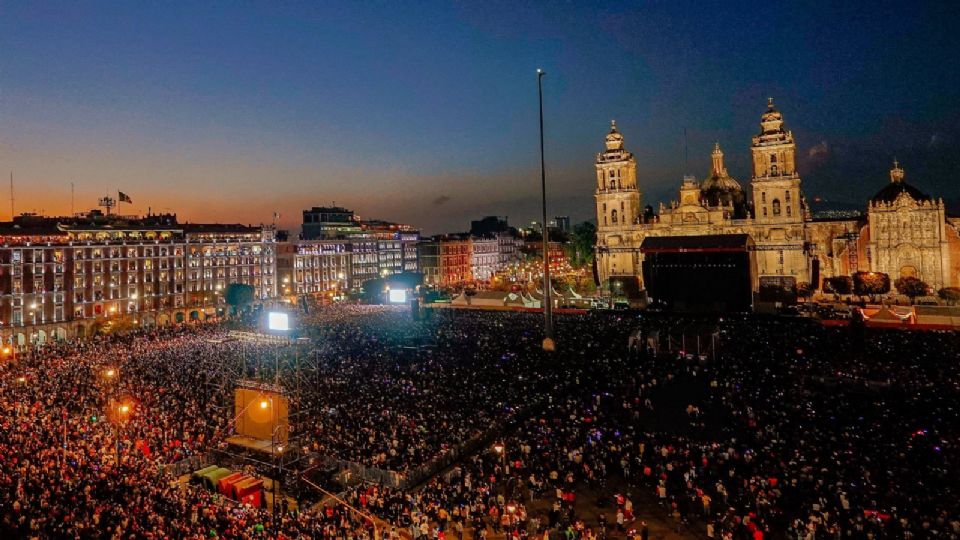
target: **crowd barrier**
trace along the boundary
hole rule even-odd
[[[169,474],[175,477],[178,477],[189,474],[204,467],[212,462],[209,454],[191,456],[170,464],[163,464],[159,465],[159,472],[162,474]]]

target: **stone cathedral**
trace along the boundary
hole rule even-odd
[[[888,182],[870,199],[862,216],[839,219],[814,219],[802,189],[800,175],[796,168],[796,143],[792,132],[785,127],[783,117],[770,99],[760,121],[760,131],[751,141],[752,166],[749,193],[724,167],[724,153],[717,143],[712,150],[710,171],[702,181],[690,176],[683,178],[676,202],[644,206],[635,156],[625,148],[624,138],[613,122],[605,141],[605,149],[596,156],[597,269],[602,283],[617,277],[636,277],[643,287],[641,243],[649,236],[749,235],[753,240],[759,284],[775,283],[787,286],[806,282],[820,290],[824,278],[862,271],[884,272],[893,280],[903,276],[916,276],[935,288],[960,285],[960,219],[946,215],[942,199],[935,199],[908,183],[903,169],[895,161]]]

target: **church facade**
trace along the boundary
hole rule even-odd
[[[771,98],[760,120],[760,133],[751,140],[752,165],[749,194],[725,169],[723,152],[718,143],[711,152],[711,172],[701,181],[689,175],[681,183],[678,200],[665,204],[643,206],[642,191],[638,182],[636,157],[624,147],[624,138],[613,122],[605,141],[605,149],[596,156],[597,271],[602,283],[618,277],[636,277],[643,287],[641,245],[646,237],[657,236],[750,235],[755,252],[759,287],[768,282],[785,286],[807,283],[819,290],[825,278],[863,271],[884,272],[893,280],[903,276],[919,277],[935,289],[960,285],[960,220],[947,217],[942,199],[934,199],[906,182],[904,170],[895,162],[888,182],[866,205],[863,215],[847,219],[814,219],[801,187],[801,179],[796,167],[796,142]]]

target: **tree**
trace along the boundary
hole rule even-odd
[[[853,276],[853,290],[856,295],[861,296],[874,296],[884,294],[890,291],[890,280],[888,274],[877,272],[856,272]]]
[[[843,295],[844,294],[851,294],[853,287],[852,277],[848,276],[836,276],[825,279],[824,284],[824,289],[826,292]]]
[[[583,267],[592,264],[596,239],[596,226],[591,222],[587,221],[575,225],[570,236],[570,241],[566,246],[568,258],[572,266],[577,267]]]
[[[253,286],[247,284],[237,283],[229,283],[224,292],[225,301],[232,309],[235,314],[245,307],[253,303],[255,298]]]
[[[953,305],[960,302],[960,287],[946,287],[939,289],[938,296],[949,304]]]
[[[912,276],[898,278],[894,284],[898,292],[910,298],[912,302],[916,297],[926,295],[929,288],[929,285],[917,278]]]

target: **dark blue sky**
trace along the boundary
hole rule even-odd
[[[593,158],[613,117],[637,158],[646,203],[671,198],[683,172],[705,175],[713,140],[723,145],[731,173],[747,184],[749,144],[768,96],[773,96],[800,144],[800,169],[807,195],[860,204],[886,182],[891,157],[899,157],[911,182],[943,198],[960,198],[960,96],[958,7],[947,3],[677,2],[632,3],[542,2],[473,2],[458,4],[420,2],[282,3],[0,2],[0,170],[16,172],[18,211],[68,212],[70,181],[76,183],[78,208],[91,205],[96,196],[119,187],[134,197],[133,211],[173,209],[192,220],[267,221],[276,209],[287,226],[297,222],[301,208],[335,201],[368,216],[412,222],[430,232],[468,228],[469,219],[486,214],[509,215],[514,224],[535,219],[539,199],[535,68],[544,67],[550,214],[570,214],[576,221],[592,217]],[[683,164],[683,127],[689,132],[690,171]]]

